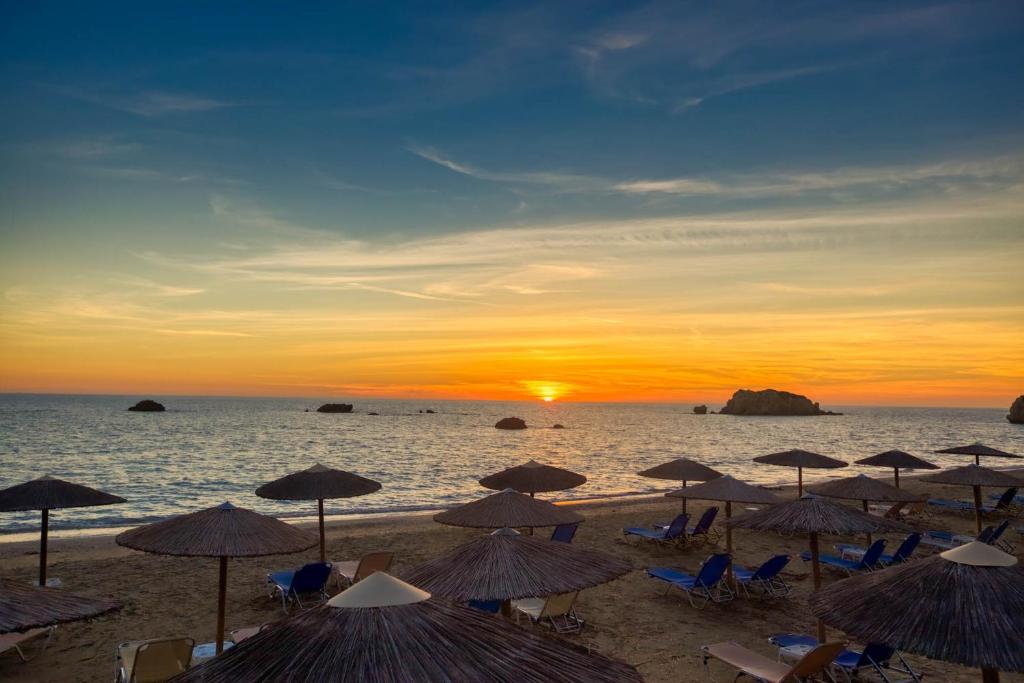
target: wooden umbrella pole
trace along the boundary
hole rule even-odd
[[[990,669],[982,668],[982,683],[999,683],[999,671],[994,669]]]
[[[227,556],[220,557],[219,577],[218,600],[218,605],[216,639],[215,651],[218,655],[222,653],[224,636],[225,624],[226,586],[227,578]]]
[[[727,567],[727,581],[735,590],[735,578],[733,572],[733,554],[732,529],[728,522],[731,517],[731,501],[725,501],[726,531],[726,549],[729,556],[729,563]]]
[[[682,500],[682,512],[685,513],[687,512],[687,498],[683,497]],[[682,482],[682,488],[685,489],[688,482],[684,479]]]
[[[813,581],[815,591],[819,590],[821,586],[821,572],[819,558],[819,541],[817,533],[811,533],[809,546],[811,552]],[[816,626],[816,633],[819,643],[824,643],[826,638],[826,632],[824,623],[818,618]]]
[[[325,545],[325,534],[324,513],[323,500],[322,498],[318,500],[319,528],[320,542],[320,562],[326,562]]]
[[[867,514],[869,514],[869,505],[866,499],[862,501],[863,511]],[[869,546],[872,542],[872,535],[870,532],[866,534],[867,539],[867,543]]]
[[[41,530],[40,553],[39,578],[39,586],[46,586],[47,551],[48,537],[48,509],[41,510]]]
[[[802,498],[802,467],[798,467],[798,498]]]
[[[982,527],[982,511],[981,486],[973,486],[973,490],[975,510],[976,526],[976,533],[980,534]]]
[[[511,599],[507,600],[503,600],[501,603],[501,607],[500,609],[501,615],[507,618],[511,618],[512,615],[511,610]]]
[[[897,467],[898,468],[894,468],[894,483],[896,488],[900,488],[899,475],[899,468]]]

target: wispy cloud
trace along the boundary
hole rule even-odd
[[[586,175],[556,171],[501,172],[486,170],[470,164],[458,162],[436,149],[413,144],[408,146],[408,151],[430,162],[443,167],[455,173],[484,181],[546,186],[564,191],[578,192],[602,189],[607,183],[601,179]]]
[[[839,69],[842,65],[818,65],[770,71],[755,73],[744,73],[723,77],[716,82],[704,86],[705,90],[699,94],[691,95],[679,98],[671,109],[673,113],[679,114],[699,106],[713,98],[771,84],[823,73]]]
[[[53,90],[66,96],[93,104],[130,113],[149,118],[157,118],[180,114],[208,112],[241,105],[241,103],[190,93],[150,90],[128,94],[104,88],[91,89],[80,86],[55,86]]]

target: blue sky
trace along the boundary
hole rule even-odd
[[[602,292],[564,283],[603,280],[609,289],[637,283],[608,264],[656,272],[646,286],[666,291],[690,284],[641,246],[678,255],[679,269],[695,256],[727,253],[755,261],[753,280],[792,295],[814,289],[792,271],[841,276],[840,291],[899,290],[895,308],[952,302],[946,289],[872,283],[864,272],[844,274],[837,264],[876,259],[887,276],[920,255],[918,284],[949,267],[951,257],[995,260],[987,291],[952,294],[964,308],[984,302],[1010,306],[1021,285],[1002,279],[1021,249],[1024,8],[1014,2],[702,3],[511,3],[439,8],[424,4],[286,6],[279,3],[78,4],[11,3],[0,35],[0,234],[7,304],[18,318],[31,302],[67,300],[67,289],[92,292],[99,301],[143,280],[175,302],[130,303],[144,323],[188,299],[193,311],[251,310],[246,296],[272,308],[293,306],[296,285],[324,301],[339,293],[354,307],[462,304],[485,295],[493,305],[536,306],[536,294],[560,291],[568,308],[591,304]],[[815,299],[773,304],[828,311],[851,303]],[[638,296],[635,306],[653,316],[664,304]],[[720,272],[750,271],[752,261],[735,261]],[[68,306],[28,325],[53,325]],[[506,244],[499,253],[475,243]],[[527,244],[538,252],[517,259]],[[831,264],[817,273],[806,265]]]

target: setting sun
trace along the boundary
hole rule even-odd
[[[539,398],[545,402],[551,402],[565,394],[568,390],[568,385],[559,382],[543,381],[526,381],[522,383],[525,387],[530,395]]]

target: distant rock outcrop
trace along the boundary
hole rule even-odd
[[[162,412],[166,410],[164,405],[152,400],[141,400],[136,404],[128,408],[129,411],[142,412]]]
[[[555,424],[554,424],[552,428],[555,429],[564,429],[564,426],[561,424],[557,423]]]
[[[709,408],[705,405],[698,405],[693,408],[693,413],[698,415],[702,415],[707,414]]]
[[[818,403],[812,401],[804,396],[788,392],[771,389],[756,391],[742,389],[735,392],[733,396],[721,410],[720,414],[747,416],[800,416],[837,415],[840,414],[821,410]]]
[[[320,413],[351,413],[353,410],[353,404],[339,404],[329,403],[320,406],[316,411]]]
[[[1008,421],[1014,424],[1024,424],[1024,395],[1020,395],[1013,403],[1010,408],[1009,413],[1006,417]]]
[[[434,414],[435,412],[435,411],[431,409],[427,409],[423,412],[426,414]]]
[[[507,430],[517,430],[526,429],[527,427],[525,420],[517,417],[508,417],[500,420],[495,424],[495,428]]]

